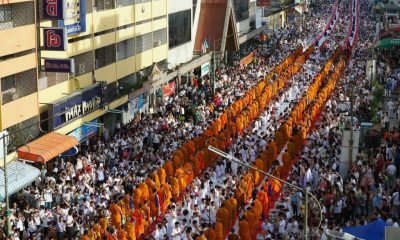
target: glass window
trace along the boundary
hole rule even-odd
[[[134,38],[131,38],[118,43],[117,46],[117,58],[118,60],[122,60],[130,57],[134,55],[135,53],[135,43]]]
[[[115,61],[116,56],[115,51],[115,45],[113,44],[95,50],[95,57],[96,69],[101,68],[110,64],[114,63]]]
[[[154,34],[151,32],[146,34],[145,34],[138,36],[137,35],[136,42],[136,53],[139,54],[148,50],[152,48],[153,46],[152,35]]]
[[[115,4],[114,0],[95,0],[95,11],[97,11],[97,12],[106,10],[113,9],[115,8]]]
[[[11,22],[12,20],[12,10],[10,6],[8,5],[6,6],[2,5],[4,6],[0,6],[0,23],[2,23]]]
[[[188,42],[190,42],[191,38],[191,10],[184,10],[186,11],[176,12],[178,13],[169,14],[169,48],[173,48]]]
[[[163,29],[157,30],[153,32],[153,41],[154,47],[157,47],[162,45],[166,43],[167,41],[167,29],[165,28]]]
[[[234,6],[236,19],[237,21],[241,21],[245,19],[249,18],[249,0],[234,0],[233,2]]]

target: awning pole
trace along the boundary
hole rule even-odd
[[[6,147],[6,137],[4,134],[2,138],[3,146],[3,151],[4,169],[4,183],[5,193],[6,209],[5,213],[6,217],[6,236],[8,237],[10,234],[10,214],[9,203],[8,184],[8,180],[7,163],[6,158],[7,154]]]

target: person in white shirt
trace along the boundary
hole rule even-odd
[[[166,235],[166,230],[165,226],[161,225],[163,224],[158,224],[158,225],[152,236],[156,240],[163,240],[165,235]]]
[[[179,240],[181,239],[181,235],[182,231],[179,225],[180,225],[178,221],[177,223],[176,221],[175,226],[172,231],[171,234],[171,238],[169,239],[174,240]]]

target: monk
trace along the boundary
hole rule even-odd
[[[224,234],[223,225],[222,223],[217,221],[215,225],[215,240],[224,240]]]
[[[118,230],[122,229],[121,228],[122,220],[122,211],[120,207],[117,204],[113,203],[112,203],[109,208],[109,210],[111,213],[111,224]]]
[[[239,223],[239,235],[241,240],[251,240],[250,227],[248,222],[247,222],[245,217],[243,216]]]
[[[142,205],[140,204],[133,212],[132,216],[135,220],[135,235],[138,236],[143,233],[144,233],[145,223],[145,215],[142,209]]]
[[[207,229],[205,230],[204,235],[205,236],[207,240],[215,240],[216,238],[216,234],[214,230],[213,228],[212,230],[212,226],[213,225],[209,224]]]
[[[177,199],[180,193],[180,191],[179,180],[177,178],[173,177],[170,178],[171,183],[172,193],[172,197],[175,199]]]
[[[245,216],[246,220],[248,223],[250,227],[250,234],[252,238],[254,238],[256,233],[256,228],[257,220],[259,219],[256,219],[252,209],[250,208],[252,207],[248,207],[246,213],[245,211]]]
[[[217,211],[216,215],[216,219],[217,221],[222,223],[223,225],[223,231],[226,232],[229,228],[229,213],[227,209],[226,207],[225,209],[225,202],[221,204],[221,206]]]
[[[135,229],[135,224],[132,222],[128,221],[126,225],[125,226],[125,230],[127,234],[127,240],[136,240]]]
[[[166,172],[164,168],[160,168],[158,171],[158,174],[161,186],[162,185],[164,185],[166,181]]]

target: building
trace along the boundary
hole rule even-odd
[[[73,72],[66,73],[42,71],[39,80],[39,106],[41,119],[51,119],[42,126],[45,130],[54,130],[63,134],[69,134],[87,124],[97,124],[101,122],[105,128],[112,134],[116,122],[121,119],[122,110],[131,113],[126,117],[129,121],[138,110],[138,105],[142,108],[148,97],[144,87],[149,78],[153,64],[165,66],[168,52],[167,34],[168,36],[167,0],[118,0],[114,1],[104,0],[63,0],[68,2],[69,6],[73,6],[73,10],[67,10],[66,20],[58,21],[41,19],[40,27],[51,27],[64,26],[67,30],[66,51],[40,51],[43,58],[71,59]],[[76,106],[83,106],[80,112],[68,112]],[[45,40],[41,33],[41,46],[43,49]],[[86,136],[79,136],[78,140],[83,140]],[[42,58],[41,62],[42,68],[45,62]],[[88,109],[83,109],[85,103]],[[142,103],[138,104],[139,99]]]
[[[37,78],[38,74],[37,67],[37,53],[35,3],[33,0],[21,0],[7,1],[9,0],[0,2],[0,69],[1,91],[1,120],[0,125],[1,131],[5,131],[12,132],[30,125],[38,121],[39,117],[38,104],[38,93]],[[15,136],[9,149],[12,149],[17,146],[38,136],[39,132],[38,128],[27,129],[24,135]]]

